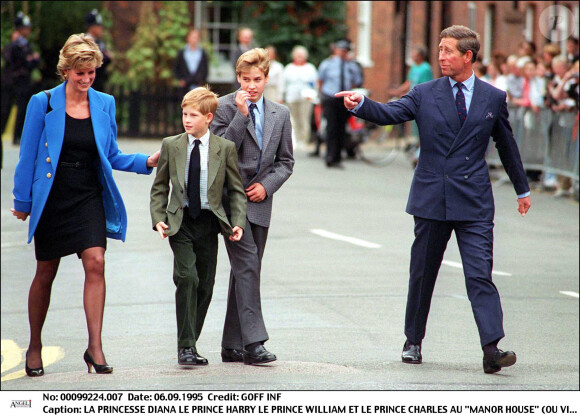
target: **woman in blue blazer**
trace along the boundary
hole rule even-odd
[[[52,284],[56,275],[61,257],[75,253],[81,259],[85,273],[84,302],[89,338],[88,347],[83,356],[90,373],[92,366],[97,373],[110,373],[114,369],[107,364],[102,349],[101,336],[105,299],[104,254],[106,249],[106,237],[125,240],[127,224],[127,216],[121,196],[112,176],[112,169],[149,174],[157,164],[159,152],[149,157],[143,154],[124,154],[118,149],[114,97],[92,90],[96,70],[102,63],[102,54],[93,39],[87,35],[71,35],[60,52],[57,69],[64,82],[47,93],[43,92],[34,95],[29,102],[21,142],[20,157],[15,171],[13,215],[24,222],[30,215],[28,244],[34,236],[37,268],[29,293],[28,305],[30,329],[30,338],[25,367],[28,376],[42,376],[44,372],[41,356],[41,333],[48,309]]]

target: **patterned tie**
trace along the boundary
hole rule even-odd
[[[458,86],[458,91],[455,98],[455,101],[460,122],[461,126],[462,126],[465,120],[467,115],[467,111],[466,106],[465,97],[462,91],[463,85],[462,83],[456,83],[457,88]]]
[[[255,117],[254,110],[257,109],[257,105],[255,103],[251,103],[249,109],[250,114],[254,125],[254,129],[256,126],[256,122]]]
[[[201,141],[197,139],[194,142],[194,146],[191,152],[190,158],[188,178],[187,194],[189,201],[189,215],[194,219],[198,217],[201,212],[200,187],[200,153],[199,146]]]

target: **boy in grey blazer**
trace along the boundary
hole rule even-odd
[[[263,345],[268,338],[261,310],[260,289],[260,274],[262,257],[266,243],[271,216],[273,195],[292,174],[294,162],[291,135],[292,130],[288,108],[263,97],[263,92],[268,79],[269,61],[266,49],[254,48],[239,56],[236,67],[237,79],[241,85],[240,89],[219,99],[219,105],[210,129],[213,133],[234,142],[238,153],[238,164],[247,198],[247,222],[242,240],[234,244],[224,239],[231,265],[228,303],[222,341],[222,362],[243,362],[251,365],[262,364],[276,360],[276,356],[265,349]]]

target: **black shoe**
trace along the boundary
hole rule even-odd
[[[511,366],[516,363],[517,358],[515,353],[512,351],[503,351],[498,349],[495,352],[487,354],[484,353],[483,362],[483,368],[485,373],[491,374],[500,371],[502,367],[507,367]]]
[[[415,364],[422,364],[421,345],[413,344],[409,344],[405,343],[402,354],[401,358],[404,363]]]
[[[243,360],[244,364],[248,365],[252,365],[263,364],[275,361],[277,359],[275,355],[267,351],[261,344],[256,347],[252,348],[249,350],[243,349]]]
[[[241,350],[234,349],[230,349],[222,348],[221,352],[222,362],[243,362],[243,354]]]
[[[87,349],[85,352],[83,357],[86,364],[88,368],[88,373],[91,373],[91,367],[94,367],[96,373],[99,374],[105,374],[112,373],[113,371],[113,367],[107,364],[96,364]]]
[[[308,152],[308,156],[311,157],[318,157],[320,154],[321,153],[317,150],[309,153]]]
[[[43,376],[44,374],[44,370],[42,365],[38,368],[29,368],[27,359],[28,355],[28,351],[26,352],[25,371],[28,377],[36,377]]]
[[[178,364],[184,366],[207,365],[209,361],[205,358],[200,356],[193,347],[184,347],[182,348],[178,348]]]
[[[327,162],[326,165],[329,168],[333,168],[344,169],[344,166],[339,162]]]

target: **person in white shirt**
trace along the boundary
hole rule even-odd
[[[264,95],[267,98],[275,102],[279,103],[283,103],[282,82],[282,76],[284,68],[284,65],[277,61],[277,55],[276,50],[274,46],[267,46],[265,49],[267,50],[270,63],[269,80],[265,86]]]
[[[311,120],[313,108],[313,102],[317,97],[315,86],[318,76],[316,67],[307,61],[308,57],[308,51],[304,46],[298,45],[293,48],[292,53],[292,57],[293,61],[284,68],[283,75],[283,90],[285,102],[289,108],[296,141],[305,144],[310,142],[311,128]]]

